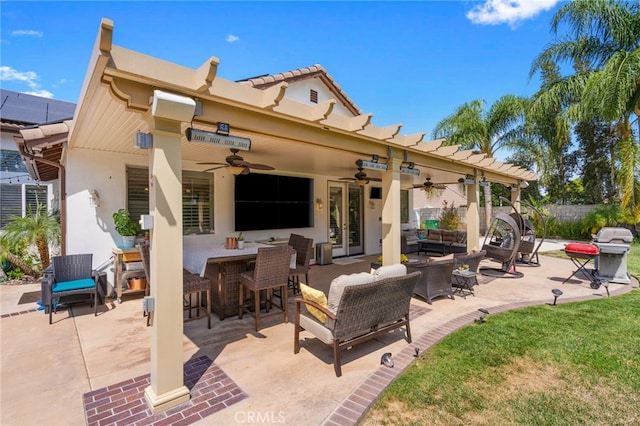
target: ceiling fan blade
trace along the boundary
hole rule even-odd
[[[381,182],[382,180],[382,178],[372,177],[367,177],[366,179],[370,181]]]
[[[275,170],[275,168],[274,167],[262,164],[250,163],[246,163],[245,166],[253,169],[262,170]]]
[[[341,177],[343,178],[339,178],[339,180],[342,180],[355,181],[356,179],[348,177]]]
[[[227,163],[215,162],[199,162],[195,164],[202,165],[227,165]]]
[[[217,167],[214,167],[203,170],[203,172],[206,172],[219,169],[226,167],[228,166],[225,165],[221,165]]]
[[[243,175],[247,175],[250,174],[250,170],[249,167],[244,167],[243,171],[239,174]]]

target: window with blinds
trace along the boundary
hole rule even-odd
[[[25,211],[33,213],[36,211],[38,205],[41,204],[47,207],[47,187],[42,185],[25,185]]]
[[[24,211],[26,212],[35,213],[38,204],[42,204],[46,207],[48,206],[47,195],[48,187],[43,185],[0,184],[0,229],[4,229],[6,225],[10,222],[10,216],[16,216],[21,217]],[[23,187],[25,188],[23,197]]]
[[[6,225],[10,222],[9,217],[14,215],[17,216],[21,216],[22,212],[22,191],[21,189],[22,185],[12,184],[0,184],[0,228],[4,229]]]
[[[400,215],[401,223],[409,223],[409,190],[400,190]]]
[[[183,234],[210,233],[213,228],[213,175],[208,173],[189,171],[183,171],[182,180],[182,198]],[[149,214],[148,208],[149,202],[148,179],[148,168],[127,167],[127,207],[133,217],[137,218],[144,214]]]

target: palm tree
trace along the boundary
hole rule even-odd
[[[35,245],[38,252],[43,270],[50,265],[49,244],[59,245],[61,236],[59,217],[56,212],[47,212],[44,204],[38,204],[35,210],[29,208],[25,217],[13,216],[9,218],[10,221],[5,228],[5,233],[4,237],[9,241],[23,241],[29,245]]]
[[[638,2],[602,0],[575,0],[567,3],[558,10],[552,22],[552,29],[557,36],[560,27],[567,29],[566,34],[550,45],[536,58],[532,67],[531,74],[541,69],[548,61],[587,64],[576,68],[576,74],[563,80],[546,95],[539,98],[537,109],[544,110],[551,101],[555,101],[559,93],[570,93],[576,95],[574,102],[567,110],[567,117],[574,122],[595,117],[614,122],[620,139],[617,150],[620,168],[616,179],[621,195],[622,207],[632,221],[640,222],[639,144],[633,138],[631,115],[635,115],[640,132],[640,6]],[[616,163],[615,158],[611,158],[612,168]]]
[[[433,138],[446,138],[445,145],[461,145],[463,149],[474,149],[492,158],[499,149],[516,147],[525,139],[523,129],[524,119],[528,101],[524,98],[509,94],[503,96],[490,106],[489,111],[483,111],[484,100],[475,100],[464,104],[456,109],[454,113],[437,123],[433,132]],[[486,221],[485,226],[489,228],[491,221],[491,186],[484,186]]]

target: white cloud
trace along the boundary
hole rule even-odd
[[[233,43],[239,41],[240,39],[239,37],[231,34],[229,34],[226,38],[225,40],[230,43]]]
[[[470,20],[475,24],[496,25],[506,23],[513,27],[521,21],[534,17],[541,12],[552,8],[561,0],[486,0],[484,4],[475,7],[468,12],[466,16]]]
[[[42,89],[43,90],[31,91],[23,92],[23,93],[31,95],[50,99],[54,97],[53,93],[50,92],[46,90]]]
[[[40,87],[38,74],[32,71],[21,72],[23,71],[18,71],[8,66],[0,66],[0,81],[17,81],[25,84],[32,90],[23,92],[24,93],[47,98],[54,98],[54,94]]]
[[[18,71],[8,66],[0,66],[0,81],[18,81],[27,84],[30,88],[35,89],[39,89],[39,84],[37,81],[39,77],[36,73],[32,71],[28,71],[24,72]]]
[[[43,35],[43,33],[39,31],[33,30],[15,30],[11,32],[12,36],[31,36],[41,38]]]

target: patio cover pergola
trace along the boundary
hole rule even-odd
[[[475,176],[475,183],[468,186],[468,247],[479,248],[478,190],[480,177],[517,188],[512,194],[514,201],[518,200],[520,182],[538,179],[533,172],[454,146],[445,146],[441,140],[423,142],[424,134],[401,135],[401,124],[379,127],[371,123],[373,114],[362,114],[349,117],[333,112],[339,97],[311,106],[286,98],[288,85],[285,80],[263,89],[217,77],[217,70],[220,60],[212,56],[199,69],[192,69],[133,51],[112,44],[113,21],[102,19],[73,121],[59,124],[68,131],[67,150],[79,148],[96,152],[107,151],[148,156],[150,179],[150,211],[155,220],[152,236],[152,295],[157,303],[151,346],[151,385],[146,394],[149,404],[155,412],[177,405],[188,398],[188,390],[182,385],[182,319],[180,287],[170,284],[181,280],[181,262],[176,262],[182,255],[181,204],[181,165],[183,160],[217,159],[229,152],[226,147],[186,141],[185,130],[189,126],[215,133],[217,122],[230,123],[232,136],[251,138],[251,161],[273,165],[278,171],[316,175],[341,176],[351,175],[356,159],[368,159],[375,155],[387,162],[387,170],[382,172],[383,201],[382,216],[382,253],[386,263],[398,263],[400,259],[400,189],[424,182],[424,174],[418,177],[401,173],[399,168],[409,161],[437,182],[454,182],[466,175]],[[134,136],[137,131],[153,134],[153,149],[142,151],[134,147]],[[44,134],[33,129],[22,133],[25,143],[35,144]],[[37,169],[38,158],[32,155],[31,159]]]

